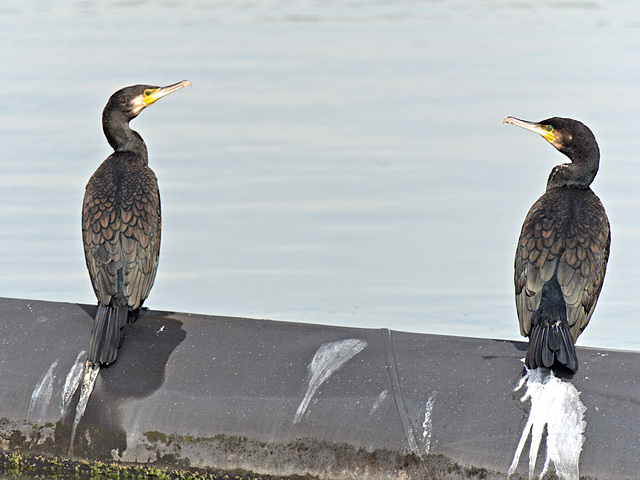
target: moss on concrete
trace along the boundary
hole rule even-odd
[[[76,461],[54,457],[27,455],[15,453],[0,453],[0,473],[9,473],[17,476],[28,475],[32,476],[39,475],[49,477],[63,475],[72,475],[89,478],[123,479],[128,478],[143,480],[147,479],[158,480],[314,480],[310,477],[293,476],[287,477],[276,477],[268,475],[256,475],[249,472],[234,472],[206,471],[195,469],[172,469],[141,465],[127,465],[115,463]]]
[[[93,424],[79,429],[75,449],[75,458],[92,460],[74,461],[68,458],[69,427],[63,423],[43,425],[14,422],[0,418],[0,451],[0,467],[6,469],[36,468],[46,472],[75,472],[92,476],[176,479],[280,479],[357,480],[365,479],[378,480],[492,480],[505,476],[480,467],[461,465],[442,455],[426,455],[421,457],[392,449],[369,450],[346,443],[333,443],[312,438],[300,438],[289,442],[265,441],[238,435],[218,434],[211,438],[152,431],[143,432],[135,445],[128,445],[126,436],[123,431],[103,429]]]

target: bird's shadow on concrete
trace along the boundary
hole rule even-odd
[[[75,445],[75,453],[86,458],[111,459],[113,451],[123,452],[127,449],[126,431],[123,425],[123,409],[129,402],[152,396],[164,384],[166,367],[172,353],[186,337],[182,322],[172,318],[173,312],[155,312],[144,309],[140,311],[138,319],[128,327],[123,344],[119,351],[117,360],[110,366],[101,368],[96,386],[90,398],[84,415],[79,425]],[[70,409],[64,423],[70,425],[73,421],[80,392],[78,387],[74,400],[74,408]],[[98,307],[80,305],[92,319]]]

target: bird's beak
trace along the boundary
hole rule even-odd
[[[149,95],[144,98],[143,101],[145,104],[147,106],[153,103],[159,99],[184,87],[190,86],[192,82],[185,80],[180,82],[167,86],[159,88],[154,91]]]
[[[544,139],[551,143],[555,140],[555,136],[552,131],[548,130],[543,126],[538,123],[528,121],[509,116],[504,119],[503,123],[505,123],[517,126],[541,135]]]

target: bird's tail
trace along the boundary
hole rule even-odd
[[[114,362],[117,357],[119,347],[121,343],[121,336],[124,336],[124,328],[127,324],[129,310],[127,305],[112,305],[106,306],[99,303],[92,331],[88,356],[88,360],[94,364],[100,364],[107,365]]]
[[[558,322],[550,324],[538,324],[533,327],[529,337],[529,346],[526,354],[525,361],[526,366],[530,369],[541,367],[551,368],[558,365],[562,365],[575,374],[578,370],[578,361],[573,338],[566,322]]]

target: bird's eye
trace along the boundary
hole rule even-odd
[[[546,128],[547,131],[549,132],[553,131],[553,127],[551,125],[547,125]]]
[[[151,90],[147,90],[149,89],[145,90],[144,94],[146,95],[144,96],[148,96],[151,95]]]

